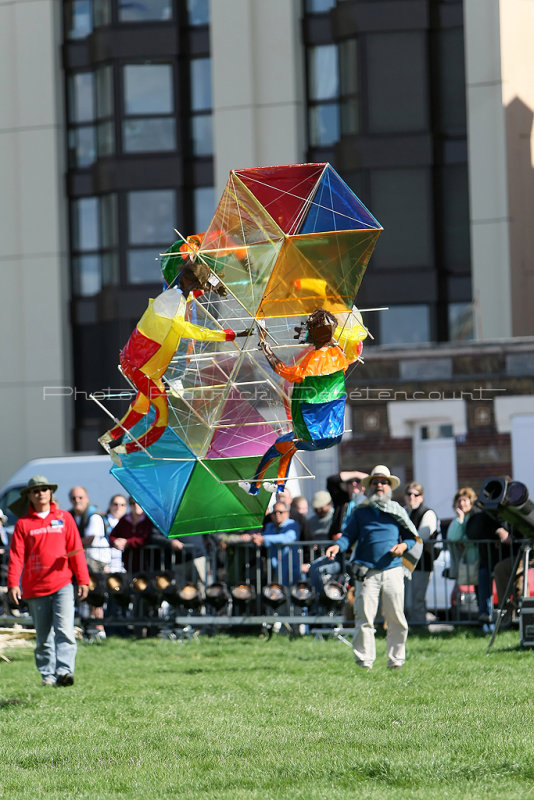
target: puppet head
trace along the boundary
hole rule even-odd
[[[307,331],[307,341],[317,347],[321,347],[331,342],[336,328],[338,324],[336,317],[330,312],[324,309],[316,309],[308,318],[305,324]]]
[[[185,241],[179,240],[174,243],[163,256],[161,260],[161,270],[167,285],[179,285],[185,294],[192,290],[215,291],[223,297],[226,293],[218,275],[214,273],[201,258],[198,252],[203,234],[189,236]]]

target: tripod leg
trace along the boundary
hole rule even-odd
[[[532,547],[530,544],[524,544],[523,547],[523,580],[522,597],[528,597],[529,595],[528,570],[529,570],[530,554]]]
[[[509,598],[516,575],[517,570],[525,548],[523,546],[519,551],[514,562],[508,582],[500,608],[499,612],[490,641],[488,645],[487,652],[489,652],[493,644],[500,627],[501,622],[506,613],[506,607],[509,601]]]

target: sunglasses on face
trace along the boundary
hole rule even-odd
[[[412,496],[417,497],[421,496],[420,493],[412,491],[409,491],[405,493],[408,496]]]
[[[43,492],[47,492],[50,490],[49,487],[39,487],[31,490],[31,493],[34,494],[39,494]]]
[[[372,486],[373,485],[389,485],[389,480],[380,478],[376,478],[371,481]]]

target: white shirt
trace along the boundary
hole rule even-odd
[[[85,552],[86,558],[91,558],[107,565],[109,565],[111,559],[110,546],[105,534],[104,522],[101,516],[97,513],[92,513],[85,528],[84,537],[94,537],[91,545],[85,548]],[[75,519],[78,526],[81,517],[77,515]]]

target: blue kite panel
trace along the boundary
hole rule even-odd
[[[332,167],[327,165],[319,182],[307,216],[299,233],[311,233],[341,230],[380,229],[380,225],[374,217]]]
[[[196,463],[196,457],[172,429],[168,427],[158,441],[150,446],[150,457],[143,450],[121,456],[122,467],[112,466],[111,472],[131,496],[136,500],[159,530],[164,534],[168,535],[184,492]],[[134,436],[140,435],[135,426],[132,430]],[[138,425],[147,426],[144,421]]]

